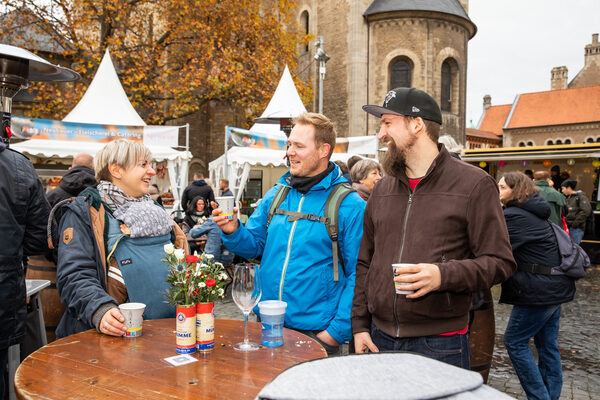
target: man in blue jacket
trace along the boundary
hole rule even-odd
[[[339,209],[339,233],[338,240],[343,266],[340,270],[338,281],[334,280],[334,267],[331,241],[324,224],[314,218],[292,218],[287,214],[274,214],[268,224],[270,206],[280,186],[289,186],[289,191],[278,209],[305,215],[312,214],[323,218],[326,200],[333,187],[340,182],[347,182],[337,166],[329,161],[335,145],[336,133],[332,122],[322,114],[306,113],[295,119],[295,125],[289,137],[287,155],[290,162],[290,171],[281,178],[275,187],[268,191],[245,226],[239,224],[237,218],[230,221],[225,217],[218,217],[220,209],[213,210],[214,220],[222,230],[223,243],[229,250],[246,258],[254,259],[262,256],[260,275],[262,287],[262,300],[281,300],[287,302],[285,326],[301,331],[319,340],[330,355],[339,352],[339,344],[351,339],[350,316],[355,280],[355,266],[362,233],[362,223],[365,203],[355,191],[344,198]]]

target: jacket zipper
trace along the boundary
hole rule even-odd
[[[410,209],[412,204],[412,200],[414,192],[410,191],[407,208],[405,214],[405,218],[403,228],[402,240],[398,260],[399,263],[402,262],[402,257],[404,246],[406,235],[407,222]],[[394,320],[396,324],[396,337],[400,337],[400,325],[397,317],[396,310],[396,306],[398,294],[395,293],[394,306],[393,305]]]
[[[280,280],[279,295],[279,300],[282,301],[282,296],[285,276],[288,264],[291,251],[291,246],[296,225],[298,221],[297,219],[293,223],[287,245],[287,249],[283,267]],[[298,206],[297,212],[301,212],[301,208],[305,198],[303,195]]]

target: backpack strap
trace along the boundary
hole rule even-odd
[[[518,271],[534,273],[535,274],[552,275],[552,267],[538,264],[531,264],[523,263],[517,265],[517,269]]]
[[[338,237],[339,231],[339,209],[343,200],[351,193],[357,191],[346,183],[339,183],[334,186],[329,195],[325,204],[325,217],[327,221],[325,223],[327,231],[332,242],[333,266],[333,280],[337,282],[339,279],[338,259],[341,264],[344,275],[345,273],[345,267],[344,262],[339,245]]]
[[[58,247],[55,243],[54,233],[57,233],[59,221],[56,221],[55,211],[61,207],[65,204],[70,203],[75,200],[76,197],[71,197],[60,201],[56,204],[52,208],[49,214],[47,225],[47,238],[48,248],[52,250]],[[56,231],[52,228],[56,227]]]
[[[292,211],[277,209],[274,214],[281,215],[288,215],[288,221],[291,222],[297,221],[299,219],[306,219],[310,221],[319,222],[326,224],[328,222],[326,217],[321,217],[315,214],[310,214]]]
[[[335,282],[339,281],[339,263],[345,275],[345,266],[339,245],[338,237],[339,233],[339,209],[345,197],[356,190],[346,183],[340,183],[335,185],[329,194],[325,204],[324,218],[317,215],[279,209],[279,207],[289,192],[290,187],[282,185],[277,191],[269,208],[267,224],[267,229],[274,215],[287,215],[290,222],[296,221],[299,219],[305,219],[316,222],[324,223],[328,234],[332,242],[333,272],[333,279]]]
[[[268,231],[269,225],[273,217],[281,204],[286,197],[290,189],[290,186],[281,185],[278,189],[270,205],[268,213],[267,225],[266,226]]]

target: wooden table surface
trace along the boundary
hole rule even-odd
[[[292,330],[284,329],[284,345],[276,348],[263,347],[257,351],[241,352],[234,350],[232,346],[243,340],[243,320],[215,319],[215,349],[208,354],[194,353],[199,362],[174,367],[162,359],[175,355],[175,319],[144,321],[142,337],[136,338],[112,337],[90,330],[55,341],[34,352],[22,362],[17,371],[15,379],[16,394],[19,399],[128,399],[136,398],[151,399],[253,399],[263,387],[285,369],[303,361],[326,357],[326,353],[320,344],[307,336]],[[261,332],[261,323],[248,322],[249,340],[260,344]]]

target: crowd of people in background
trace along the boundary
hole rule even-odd
[[[173,317],[174,309],[163,301],[166,273],[161,259],[164,245],[171,244],[187,254],[206,252],[228,265],[234,256],[261,261],[262,299],[287,301],[285,326],[315,338],[330,355],[338,355],[341,343],[349,342],[356,353],[407,350],[463,368],[470,368],[469,321],[473,295],[502,283],[501,302],[514,305],[503,339],[517,374],[529,398],[557,399],[561,393],[562,379],[558,338],[561,304],[572,300],[575,293],[574,279],[529,266],[554,266],[560,263],[558,244],[549,221],[568,231],[574,243],[581,242],[591,207],[586,194],[577,189],[577,182],[556,166],[547,171],[506,172],[498,182],[481,169],[461,161],[454,144],[439,136],[443,117],[437,102],[428,94],[415,88],[397,88],[387,93],[382,105],[365,105],[363,110],[381,120],[378,137],[388,148],[381,162],[355,155],[345,163],[330,161],[337,138],[334,124],[323,114],[307,113],[296,118],[288,140],[289,171],[264,196],[245,225],[238,220],[236,207],[233,219],[221,215],[217,197],[234,195],[227,179],[219,179],[218,189],[198,171],[180,197],[185,218],[177,224],[161,205],[167,169],[162,162],[152,167],[150,150],[142,144],[125,140],[111,141],[95,156],[79,154],[57,188],[44,195],[30,162],[0,146],[1,186],[20,184],[32,197],[4,204],[2,237],[14,246],[4,246],[0,297],[15,292],[1,312],[0,367],[5,368],[7,347],[23,338],[24,280],[19,268],[23,256],[46,248],[45,226],[50,214],[56,223],[51,235],[57,269],[56,285],[66,309],[57,330],[58,338],[92,328],[105,335],[121,336],[126,330],[118,305],[129,300],[146,303],[145,318]],[[534,337],[539,359],[537,365],[527,344]],[[324,212],[331,199],[337,206]],[[159,173],[159,184],[149,183]],[[336,212],[335,224],[328,212]],[[408,294],[397,293],[400,285]]]

